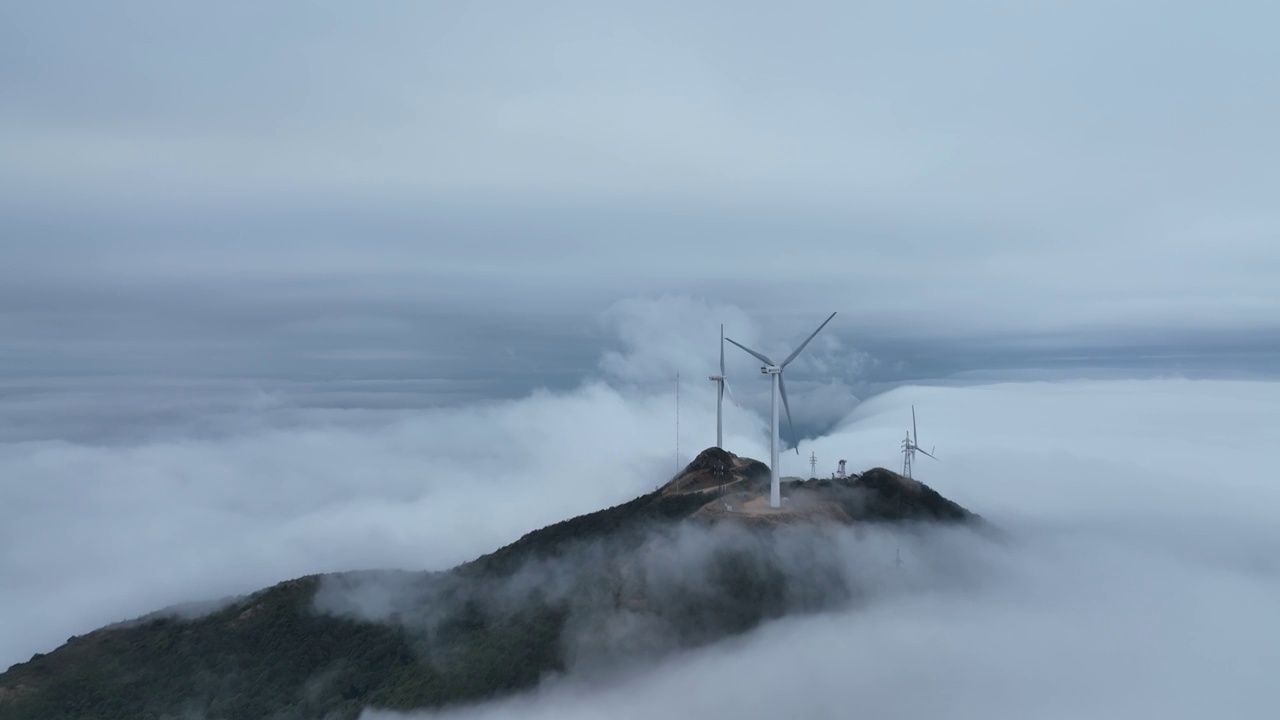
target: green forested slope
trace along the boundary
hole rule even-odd
[[[748,630],[765,619],[847,598],[850,589],[831,583],[832,573],[784,574],[764,529],[710,552],[695,583],[668,582],[658,587],[644,577],[646,542],[673,531],[709,499],[705,496],[652,493],[624,504],[542,528],[495,552],[443,573],[398,573],[393,576],[406,601],[399,615],[380,623],[315,608],[323,583],[364,582],[364,575],[311,576],[284,582],[194,620],[155,616],[95,631],[0,674],[0,718],[7,720],[123,720],[195,717],[258,720],[266,718],[354,718],[366,705],[407,710],[493,697],[535,685],[545,675],[565,671],[573,645],[566,639],[622,612],[638,614],[684,647]],[[819,481],[805,485],[830,496],[859,520],[964,520],[976,517],[930,490],[906,485],[894,474],[879,469],[852,481]],[[519,573],[543,567],[554,569],[532,581]]]

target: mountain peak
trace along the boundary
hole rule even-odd
[[[762,484],[767,488],[770,477],[769,467],[760,461],[740,456],[718,447],[713,446],[702,451],[681,471],[658,491],[664,495],[681,494],[699,492],[753,489]]]
[[[95,631],[0,674],[0,715],[9,720],[41,720],[58,717],[104,720],[187,715],[237,719],[322,717],[355,720],[366,706],[410,711],[496,697],[535,686],[547,676],[609,663],[611,658],[652,651],[656,637],[664,653],[743,633],[771,618],[830,607],[857,595],[856,578],[842,578],[838,551],[822,533],[774,533],[775,526],[814,524],[861,525],[879,522],[967,523],[979,518],[920,483],[879,467],[852,478],[784,482],[782,508],[768,507],[769,468],[761,462],[709,447],[660,489],[621,504],[541,528],[492,553],[444,572],[353,572],[298,578],[219,605],[198,616],[183,610],[164,611]],[[391,612],[375,616],[362,602],[370,593],[390,599]]]
[[[756,525],[776,525],[807,521],[849,524],[861,522],[914,520],[965,521],[978,518],[919,481],[880,467],[843,478],[813,478],[806,480],[785,480],[782,484],[782,507],[771,507],[768,498],[770,478],[769,466],[757,460],[738,455],[718,447],[710,447],[700,452],[680,473],[657,491],[660,496],[704,497],[708,500],[690,518],[703,521],[735,521]]]

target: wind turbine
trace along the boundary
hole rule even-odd
[[[912,415],[913,423],[912,430],[908,432],[902,444],[904,457],[903,470],[903,477],[912,478],[912,464],[915,452],[919,452],[937,461],[937,458],[929,452],[918,446],[918,432],[916,428],[916,416],[913,404],[912,407]]]
[[[710,376],[709,379],[717,384],[718,389],[717,406],[717,438],[716,447],[723,449],[723,421],[722,407],[724,397],[727,391],[730,398],[737,406],[737,402],[729,386],[725,372],[724,341],[724,335],[723,324],[720,326],[720,353],[719,374]]]
[[[836,314],[834,311],[822,324],[781,363],[776,363],[764,355],[748,348],[729,338],[725,338],[731,343],[763,362],[762,373],[770,375],[772,380],[771,399],[771,472],[770,507],[777,508],[781,506],[779,456],[780,443],[779,436],[779,414],[778,401],[781,396],[782,405],[786,412],[789,426],[794,436],[794,429],[782,375],[783,371]]]

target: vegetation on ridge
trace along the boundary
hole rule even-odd
[[[548,526],[446,573],[353,573],[305,577],[280,583],[196,619],[157,615],[92,632],[0,674],[0,715],[9,720],[162,720],[192,717],[228,720],[354,718],[367,706],[401,709],[435,707],[499,696],[528,687],[579,662],[591,666],[620,657],[663,652],[743,632],[769,618],[846,599],[857,590],[841,584],[837,573],[822,566],[822,552],[805,553],[815,564],[799,573],[784,570],[773,529],[740,530],[730,541],[715,543],[713,535],[698,535],[684,543],[708,542],[696,568],[697,580],[654,573],[652,554],[675,546],[695,526],[686,521],[711,499],[703,493],[671,493],[668,487],[616,506]],[[824,496],[858,520],[965,520],[977,517],[922,485],[876,469],[854,480],[812,480],[797,488]],[[365,582],[395,587],[399,604],[387,617],[372,617],[343,593]]]

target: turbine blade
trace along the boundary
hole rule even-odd
[[[918,431],[916,425],[916,416],[914,408],[914,405],[912,405],[912,416],[913,420],[912,439],[913,443],[918,443]]]
[[[724,335],[723,324],[722,323],[720,329],[720,363],[719,367],[721,376],[725,375]]]
[[[788,402],[783,376],[780,372],[778,375],[779,390],[781,397],[783,406],[786,413],[789,429],[793,439],[795,438],[794,428]],[[798,443],[795,448],[798,455]]]
[[[748,348],[735,341],[730,338],[724,338],[729,342],[750,354],[768,365],[774,365],[773,361],[766,356]]]
[[[935,456],[919,447],[915,447],[912,451],[917,451],[935,460],[941,462]]]
[[[781,367],[784,367],[791,362],[830,321],[836,314],[834,311],[814,332],[781,363]]]
[[[735,406],[741,407],[740,403],[737,400],[726,377],[720,381],[724,389]]]

